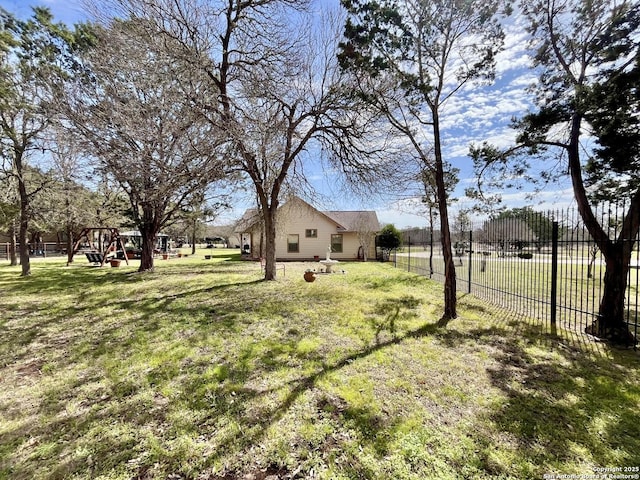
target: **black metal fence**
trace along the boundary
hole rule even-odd
[[[555,325],[582,333],[597,317],[604,286],[605,260],[575,210],[542,213],[527,211],[516,217],[499,218],[452,228],[452,240],[456,269],[456,285],[459,292],[470,293],[491,303],[541,321],[549,325]],[[404,234],[404,246],[395,253],[392,259],[397,267],[444,282],[444,265],[439,236],[426,229],[419,233],[415,229]],[[631,332],[638,338],[639,320],[640,252],[638,248],[640,237],[622,239],[634,248],[629,266],[625,299],[625,320]],[[609,237],[615,239],[619,235],[622,207],[602,208],[597,214],[602,225],[607,225]]]

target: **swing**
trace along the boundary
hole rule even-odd
[[[81,232],[74,246],[71,258],[72,259],[78,251],[83,240],[86,240],[92,250],[91,252],[84,252],[89,262],[95,265],[104,266],[111,252],[115,252],[120,249],[125,253],[124,243],[121,238],[117,228],[109,227],[86,227]],[[107,230],[110,234],[110,242],[104,252],[100,252],[91,241],[91,233],[95,230]],[[129,263],[126,255],[124,255],[124,259],[128,266]]]

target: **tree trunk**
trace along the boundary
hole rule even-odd
[[[568,149],[569,168],[574,194],[579,212],[587,230],[604,256],[606,266],[604,278],[604,287],[597,320],[584,330],[588,333],[620,343],[628,344],[630,339],[630,333],[624,322],[625,293],[632,249],[640,224],[640,191],[636,192],[631,200],[629,209],[623,220],[623,226],[616,242],[611,241],[607,233],[598,221],[590,204],[583,182],[579,151],[580,147],[579,143],[582,115],[575,114],[572,119],[570,142]],[[633,344],[636,340],[631,338]]]
[[[67,259],[67,265],[73,263],[73,258],[74,254],[73,250],[74,244],[74,238],[73,229],[69,226],[67,226],[66,237],[67,237],[66,241]]]
[[[9,247],[9,258],[11,266],[18,266],[17,244],[16,231],[15,227],[15,223],[12,222],[12,226],[9,232],[9,240],[10,238]]]
[[[433,261],[433,248],[434,244],[433,233],[433,224],[434,220],[433,215],[433,208],[429,205],[430,237],[429,241],[430,245],[429,262],[429,272],[430,278],[434,275]]]
[[[141,233],[142,238],[141,255],[141,261],[140,266],[138,270],[139,272],[152,271],[154,270],[154,263],[153,252],[156,239],[156,233],[151,229],[144,229]]]
[[[197,230],[197,226],[198,220],[194,219],[192,234],[191,249],[191,254],[195,256],[196,250],[196,244]]]
[[[441,229],[441,242],[443,251],[445,275],[444,294],[444,311],[442,320],[446,321],[457,317],[456,276],[455,266],[451,246],[451,237],[448,219],[448,214],[447,203],[448,197],[446,186],[440,139],[438,112],[433,112],[434,149],[436,172],[435,176],[437,197]]]
[[[19,170],[19,176],[18,185],[20,201],[20,214],[19,237],[19,252],[21,268],[21,276],[27,276],[31,274],[28,238],[29,210],[29,197],[26,191],[26,185],[25,185],[21,175],[21,167]]]
[[[274,206],[273,202],[270,207],[262,209],[264,213],[265,247],[265,253],[264,257],[265,261],[265,280],[275,280],[276,276],[276,224],[277,202]]]
[[[598,247],[595,245],[589,247],[590,259],[587,269],[587,278],[593,278],[594,274],[593,274],[598,251]]]
[[[448,220],[446,216],[446,206],[443,214],[441,207],[441,242],[443,251],[445,274],[444,297],[444,304],[443,320],[453,319],[457,317],[456,275],[454,260],[451,245],[451,238],[449,228]]]
[[[154,269],[154,260],[153,253],[159,228],[156,221],[157,215],[152,205],[144,204],[142,210],[142,225],[139,226],[142,239],[141,254],[141,263],[138,272],[153,271]]]
[[[98,249],[96,249],[100,252],[104,252],[105,250],[105,238],[106,234],[101,231],[98,231]]]
[[[609,339],[620,344],[634,344],[635,340],[629,331],[625,322],[625,297],[629,268],[629,257],[623,249],[614,247],[610,249],[606,264],[606,269],[603,281],[603,291],[597,319],[591,326],[587,327],[587,332],[596,336]],[[622,247],[618,243],[616,247]]]
[[[56,251],[61,253],[62,249],[61,235],[59,231],[58,230],[56,233]]]

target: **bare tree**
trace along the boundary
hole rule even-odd
[[[82,139],[82,146],[97,160],[99,172],[113,178],[126,193],[130,203],[130,216],[142,235],[141,271],[153,269],[153,252],[158,232],[190,199],[192,195],[214,180],[225,176],[224,160],[218,141],[219,136],[194,105],[194,98],[198,96],[214,96],[210,83],[165,53],[166,40],[151,36],[139,21],[114,21],[110,26],[96,29],[97,45],[81,59],[88,75],[81,76],[65,94],[64,124]]]
[[[371,161],[377,157],[376,147],[369,149],[361,140],[369,136],[367,131],[368,119],[363,117],[345,89],[335,63],[335,45],[331,43],[308,43],[298,40],[298,45],[281,59],[281,64],[264,66],[243,77],[243,98],[236,97],[236,104],[242,103],[241,114],[236,113],[236,119],[243,127],[243,142],[235,141],[239,148],[242,168],[249,176],[255,188],[265,231],[266,279],[275,277],[275,248],[278,207],[284,195],[293,190],[304,181],[304,163],[309,160],[307,153],[316,139],[331,152],[334,164],[349,176],[367,184],[372,178],[370,174],[377,166]],[[372,155],[369,160],[365,155],[366,151]]]
[[[82,229],[88,226],[107,226],[102,223],[103,210],[98,192],[92,192],[82,183],[87,174],[86,167],[82,154],[74,144],[71,138],[58,129],[53,129],[53,135],[50,139],[51,147],[49,148],[53,165],[52,173],[55,179],[51,189],[44,193],[48,200],[48,207],[46,211],[48,230],[58,232],[58,239],[59,243],[64,239],[67,256],[67,266],[73,262],[73,247]]]
[[[355,230],[358,240],[363,251],[363,261],[368,261],[368,253],[372,242],[375,238],[375,235],[381,228],[377,221],[373,221],[370,215],[365,212],[360,212],[352,227]]]
[[[361,103],[351,95],[354,86],[345,85],[343,76],[337,67],[336,54],[337,23],[320,14],[323,22],[313,24],[310,19],[319,17],[305,10],[306,2],[279,0],[239,0],[212,2],[196,0],[111,0],[120,13],[146,19],[153,27],[152,33],[182,45],[171,53],[207,75],[210,81],[209,95],[198,95],[197,106],[216,130],[224,135],[229,152],[235,156],[237,168],[247,176],[254,187],[265,231],[265,280],[275,279],[276,274],[275,261],[276,219],[278,208],[286,194],[304,179],[304,163],[312,160],[308,153],[314,146],[323,147],[331,162],[356,182],[374,179],[373,172],[384,163],[380,151],[384,141],[369,142],[379,128],[371,128],[370,117],[360,109]],[[334,26],[333,32],[326,32],[325,26]]]

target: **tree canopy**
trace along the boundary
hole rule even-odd
[[[371,171],[379,171],[386,160],[377,144],[385,143],[367,140],[380,137],[366,110],[359,108],[360,102],[349,93],[353,90],[337,67],[336,52],[336,34],[331,28],[331,15],[321,11],[322,22],[313,22],[319,16],[308,11],[304,1],[264,0],[202,2],[198,0],[167,2],[160,0],[113,0],[108,4],[115,5],[130,18],[142,19],[148,35],[167,39],[165,54],[206,76],[210,85],[199,94],[193,110],[206,119],[221,138],[235,169],[248,178],[254,190],[265,232],[265,279],[275,279],[276,212],[281,201],[288,193],[304,185],[306,155],[313,143],[328,155],[332,167],[358,182],[372,178]]]
[[[87,45],[91,40],[87,30],[81,26],[71,30],[61,23],[55,23],[49,9],[39,7],[34,9],[32,18],[22,21],[0,8],[0,155],[4,174],[13,181],[10,185],[15,185],[17,205],[19,206],[18,223],[21,268],[23,277],[30,274],[30,263],[28,247],[29,224],[33,217],[32,203],[36,197],[47,185],[47,176],[29,175],[35,171],[28,163],[42,151],[46,131],[50,128],[54,114],[51,108],[56,99],[55,90],[58,83],[65,80],[74,63],[74,53]]]
[[[640,226],[640,195],[637,116],[638,99],[637,82],[640,39],[638,35],[639,9],[634,2],[625,1],[613,4],[605,0],[572,0],[560,3],[536,0],[522,5],[523,11],[528,19],[534,52],[533,65],[541,73],[536,88],[537,111],[528,114],[514,123],[518,133],[515,146],[504,150],[488,145],[471,149],[481,178],[486,177],[501,180],[523,177],[533,160],[546,159],[549,166],[539,178],[544,182],[568,173],[572,183],[576,204],[586,227],[605,257],[606,269],[599,317],[589,332],[626,341],[628,333],[624,324],[624,294],[633,242]],[[603,199],[622,203],[626,213],[616,238],[610,238],[608,228],[600,223],[594,212],[594,202]],[[598,144],[591,149],[585,135],[589,131]]]
[[[584,106],[585,117],[592,129],[598,145],[585,167],[586,183],[591,192],[591,197],[597,200],[607,200],[631,197],[640,190],[640,119],[637,114],[640,109],[640,51],[637,35],[640,25],[640,5],[626,9],[621,5],[620,17],[613,17],[611,24],[593,42],[589,50],[601,68],[592,84],[586,88],[580,99]]]
[[[150,37],[139,21],[116,20],[108,27],[96,28],[97,45],[81,57],[85,71],[65,92],[64,124],[77,136],[83,149],[97,160],[100,174],[113,178],[125,192],[130,202],[130,216],[143,237],[140,271],[153,269],[153,250],[157,233],[190,201],[193,195],[215,180],[222,178],[229,172],[219,133],[199,112],[195,105],[198,95],[214,95],[210,91],[211,86],[203,75],[165,53],[164,48],[166,40]]]
[[[538,242],[545,244],[551,241],[553,229],[553,219],[544,213],[535,211],[529,206],[510,209],[500,212],[494,219],[517,219],[523,221],[533,233],[523,238],[525,240],[531,241],[534,239]]]
[[[399,230],[392,224],[386,224],[380,231],[377,237],[376,243],[383,253],[383,258],[388,259],[392,251],[398,249],[402,244],[402,236]]]
[[[451,237],[447,204],[452,175],[443,153],[443,141],[442,122],[445,117],[443,106],[469,83],[490,80],[494,77],[495,57],[502,46],[503,34],[497,15],[502,2],[495,0],[473,0],[465,2],[450,0],[396,2],[392,0],[342,0],[348,15],[339,57],[342,67],[358,77],[360,87],[357,93],[372,104],[409,145],[410,155],[418,159],[421,173],[431,179],[439,212],[442,248],[445,264],[445,304],[443,318],[456,318],[456,273],[451,247]]]

